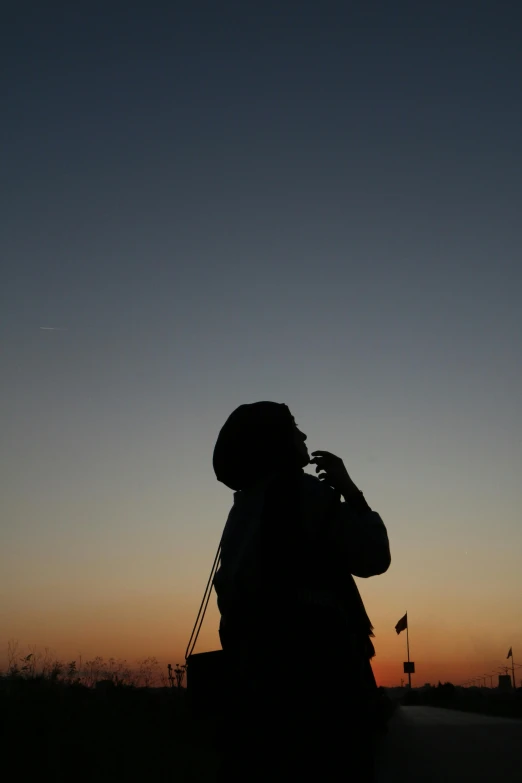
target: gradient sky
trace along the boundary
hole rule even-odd
[[[181,659],[233,495],[214,479],[210,458],[218,429],[236,405],[265,398],[288,403],[313,448],[341,454],[355,482],[387,523],[394,558],[388,574],[358,583],[376,630],[376,673],[381,684],[400,683],[406,643],[393,626],[408,609],[417,682],[466,679],[502,664],[510,646],[522,664],[522,418],[521,414],[522,8],[516,0],[300,2],[91,2],[10,3],[2,12],[1,315],[1,445],[0,653],[10,640],[54,648],[61,657],[156,655],[163,662]],[[198,650],[217,647],[217,612],[214,599]]]

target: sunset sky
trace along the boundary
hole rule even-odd
[[[393,628],[407,609],[416,682],[466,679],[504,664],[509,646],[522,664],[522,227],[521,5],[507,0],[414,0],[175,2],[12,2],[4,10],[0,46],[3,68],[1,200],[1,431],[0,662],[10,639],[53,649],[63,659],[96,655],[181,661],[233,495],[215,480],[210,459],[217,434],[227,415],[240,403],[266,399],[288,403],[313,450],[326,449],[342,456],[351,475],[388,526],[393,560],[388,574],[358,582],[376,633],[375,671],[380,684],[399,684],[407,639]],[[217,648],[218,613],[213,598],[198,650]]]

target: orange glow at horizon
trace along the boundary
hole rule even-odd
[[[36,645],[37,649],[51,648],[59,660],[87,660],[96,657],[124,659],[131,665],[141,658],[155,656],[164,668],[169,663],[183,662],[186,645],[198,605],[197,601],[176,607],[173,602],[159,596],[139,600],[57,611],[44,615],[37,612],[26,614],[23,620],[12,613],[6,616],[4,626],[10,633],[4,638],[18,640],[21,654],[29,652],[29,645]],[[516,661],[517,648],[522,651],[522,636],[519,632],[504,636],[501,632],[502,622],[484,617],[482,625],[475,620],[467,627],[440,617],[440,623],[433,614],[425,621],[409,611],[411,660],[415,661],[416,671],[411,680],[414,686],[441,681],[463,682],[473,677],[481,677],[504,665],[507,652],[512,645]],[[394,624],[402,615],[401,611],[392,616],[382,611],[371,613],[375,628],[376,656],[372,662],[378,685],[395,686],[407,680],[402,668],[406,655],[406,632],[396,635]],[[219,620],[217,608],[212,600],[195,652],[218,649],[220,645],[217,631]],[[1,650],[0,660],[5,667],[5,650]],[[306,643],[302,652],[306,657]]]
[[[8,556],[0,553],[6,591],[1,599],[0,666],[4,665],[8,639],[17,639],[22,649],[30,645],[53,648],[61,660],[120,657],[130,662],[153,655],[165,665],[182,661],[232,496],[210,478],[203,489],[192,478],[190,462],[186,483],[159,498],[151,481],[133,503],[113,479],[77,519],[79,503],[73,493],[54,493],[47,508],[22,493],[12,504],[12,513],[17,522],[15,541]],[[482,496],[480,487],[475,489],[473,514],[468,507],[468,497],[459,486],[446,484],[444,504],[437,506],[437,487],[424,487],[420,481],[409,489],[388,471],[376,474],[370,463],[362,463],[356,475],[372,506],[381,514],[391,537],[392,565],[386,574],[356,581],[375,630],[376,657],[372,663],[380,685],[400,685],[406,653],[406,633],[396,636],[395,623],[408,611],[411,659],[415,662],[414,684],[443,681],[461,682],[503,666],[509,646],[522,651],[522,624],[519,532],[516,523],[515,491],[499,496],[493,486]],[[216,596],[212,597],[196,651],[219,648]],[[25,526],[24,519],[38,519],[45,515],[46,527]],[[342,453],[342,444],[333,443],[332,450]],[[202,459],[194,455],[194,471]],[[494,528],[490,519],[501,520]],[[301,643],[306,656],[306,638]],[[333,431],[326,440],[335,440]],[[146,526],[151,517],[155,526]]]

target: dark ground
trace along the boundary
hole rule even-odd
[[[157,783],[165,781],[204,783],[211,781],[216,764],[216,757],[211,740],[213,727],[202,721],[188,720],[184,695],[173,689],[119,688],[97,689],[26,680],[1,685],[0,692],[0,755],[4,766],[13,770],[18,781],[51,780],[55,783],[108,783],[142,781]]]
[[[381,744],[379,762],[379,783],[443,783],[464,782],[483,783],[497,781],[501,783],[522,783],[522,721],[492,716],[426,706],[400,706],[391,720],[388,733]]]
[[[139,781],[189,783],[210,783],[214,780],[218,758],[215,740],[216,720],[192,718],[188,710],[185,690],[122,687],[90,688],[36,680],[0,681],[0,755],[4,770],[13,769],[17,781],[51,780],[55,783],[110,783]],[[399,706],[391,718],[386,732],[379,741],[379,783],[407,783],[411,782],[436,783],[498,781],[502,783],[522,783],[522,720],[518,720],[430,706]]]

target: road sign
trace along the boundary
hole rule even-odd
[[[404,662],[404,673],[407,674],[414,674],[415,672],[415,663],[413,662],[407,661],[409,662]]]

